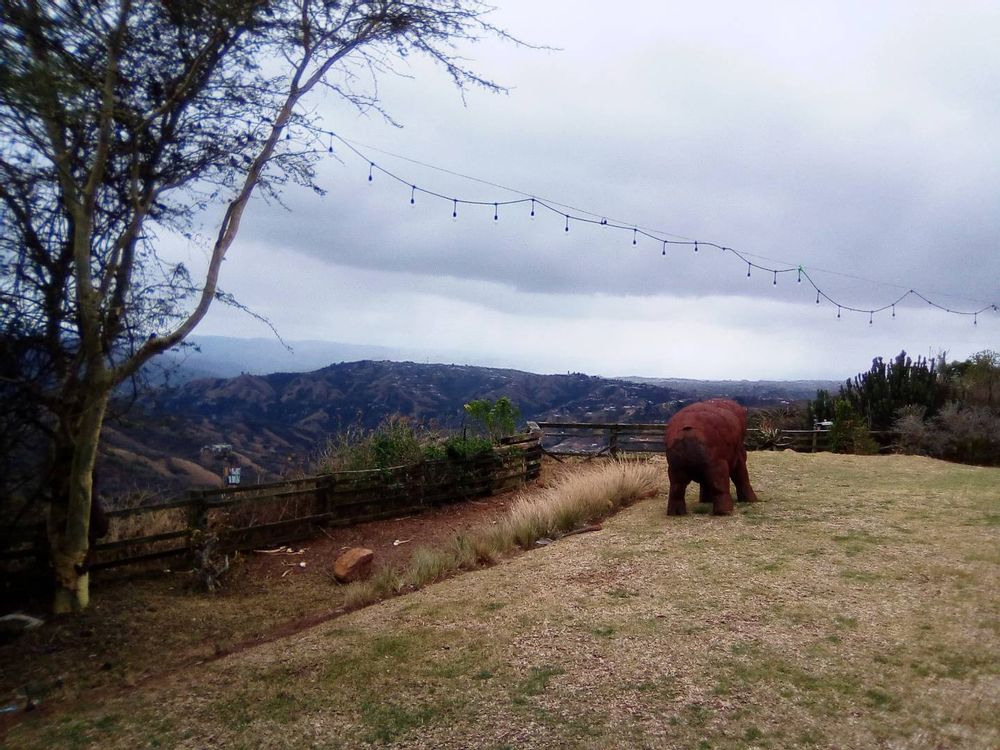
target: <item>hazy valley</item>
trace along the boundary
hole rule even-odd
[[[196,377],[203,373],[262,369],[275,352],[270,342],[223,340],[211,341],[212,356],[192,355],[172,367],[170,384],[144,393],[128,411],[108,423],[100,472],[102,493],[115,494],[134,490],[171,494],[190,486],[219,483],[224,461],[205,447],[222,444],[232,445],[231,459],[243,467],[244,482],[266,481],[307,471],[312,459],[331,436],[347,429],[369,430],[391,415],[401,415],[431,429],[453,430],[463,427],[464,404],[474,399],[508,397],[518,406],[523,418],[537,421],[662,422],[687,402],[715,396],[733,396],[749,406],[771,406],[812,397],[818,387],[836,387],[829,381],[706,381],[642,378],[606,378],[581,374],[543,375],[508,369],[458,365],[366,360],[334,364],[307,372],[244,373],[231,377]],[[316,356],[334,355],[340,345],[327,344],[297,362],[312,365]]]

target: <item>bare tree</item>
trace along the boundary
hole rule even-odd
[[[4,346],[19,356],[2,374],[5,388],[36,407],[47,438],[48,531],[56,585],[56,612],[86,608],[90,596],[85,568],[93,473],[102,425],[113,390],[155,356],[179,344],[196,327],[214,301],[228,298],[219,289],[219,272],[254,192],[276,196],[289,181],[312,187],[318,125],[303,108],[305,98],[322,90],[383,113],[374,83],[409,54],[421,54],[440,64],[460,90],[473,85],[500,92],[500,86],[468,68],[455,45],[489,36],[511,38],[487,20],[491,8],[475,0],[339,2],[332,0],[5,0],[0,6],[0,287]],[[226,202],[204,278],[194,280],[183,265],[165,263],[157,253],[157,231],[189,232],[204,208],[216,201]]]

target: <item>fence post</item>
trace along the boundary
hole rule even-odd
[[[814,430],[811,437],[811,453],[815,453],[817,450],[817,444],[818,436],[817,431]]]
[[[617,456],[619,451],[618,445],[619,429],[617,425],[610,426],[609,451],[612,456]]]
[[[188,525],[189,529],[189,537],[196,531],[204,531],[207,526],[207,505],[205,492],[197,490],[190,490],[189,495],[192,501],[189,513]]]
[[[334,475],[326,475],[318,484],[318,489],[320,496],[320,505],[322,512],[326,517],[328,522],[331,515],[331,499],[334,482]]]

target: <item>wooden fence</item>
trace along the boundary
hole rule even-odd
[[[192,491],[178,499],[154,505],[108,511],[109,534],[93,548],[89,568],[95,570],[162,559],[189,553],[196,531],[216,534],[227,549],[246,549],[289,542],[315,535],[317,527],[346,525],[416,513],[435,506],[510,489],[539,476],[542,452],[538,433],[514,437],[490,454],[467,459],[443,459],[384,469],[335,473],[269,484]],[[36,568],[39,556],[44,553],[44,527],[32,526],[0,532],[5,544],[0,554],[0,567]]]
[[[621,451],[630,452],[662,452],[665,424],[580,423],[574,422],[540,422],[529,423],[529,427],[536,426],[542,431],[542,446],[545,452],[556,455],[599,455],[607,453],[614,455]]]
[[[537,427],[543,432],[542,445],[545,452],[556,455],[599,455],[607,453],[614,455],[620,452],[663,452],[666,423],[647,424],[546,422],[528,423]],[[813,452],[829,450],[829,430],[781,430],[767,435],[767,447],[788,448],[798,452]],[[764,437],[759,431],[750,429],[747,437],[748,449],[764,444]],[[873,436],[880,442],[888,433],[872,432]]]

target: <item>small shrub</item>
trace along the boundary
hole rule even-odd
[[[833,452],[866,455],[877,453],[877,446],[871,435],[867,425],[849,402],[845,399],[838,399],[836,403],[833,424],[830,430],[830,447]]]
[[[388,418],[372,431],[366,432],[357,428],[350,428],[330,440],[316,463],[317,471],[326,472],[377,469],[384,469],[418,462],[424,457],[425,445],[433,436],[418,428],[405,418],[395,415]]]
[[[517,422],[519,418],[519,411],[508,397],[500,397],[494,404],[487,399],[476,400],[464,405],[464,410],[474,426],[484,433],[494,444],[499,444],[503,438],[513,435],[516,431]]]
[[[938,415],[929,419],[923,419],[920,412],[910,409],[900,410],[894,426],[899,435],[900,446],[904,451],[953,461],[984,465],[1000,465],[1000,414],[987,407],[969,406],[963,407],[953,402],[945,406]]]
[[[751,413],[748,420],[747,447],[752,450],[779,450],[790,446],[790,440],[784,436],[784,430],[794,426],[800,418],[790,410],[782,411],[775,410],[773,411],[763,410]]]
[[[230,557],[219,549],[219,538],[214,534],[195,531],[192,535],[191,543],[193,560],[193,571],[195,578],[195,585],[201,590],[211,593],[222,587],[224,577],[230,568]]]
[[[322,473],[383,469],[418,463],[425,460],[465,460],[491,454],[495,443],[489,436],[470,435],[466,432],[444,438],[433,432],[416,426],[405,418],[397,415],[388,418],[373,430],[367,432],[358,428],[351,428],[330,439],[314,464],[315,471]]]
[[[452,459],[463,460],[490,454],[493,450],[494,444],[489,438],[477,436],[470,436],[464,433],[462,435],[458,435],[447,438],[442,445],[445,456]]]
[[[934,420],[934,424],[943,434],[943,457],[949,460],[986,465],[1000,464],[1000,414],[987,407],[962,407],[952,402],[944,408]]]
[[[924,420],[926,409],[919,405],[909,405],[897,411],[897,418],[893,425],[894,431],[897,435],[899,447],[906,453],[921,455],[940,455],[940,445],[934,445],[941,443],[940,433],[932,429],[931,425]]]

